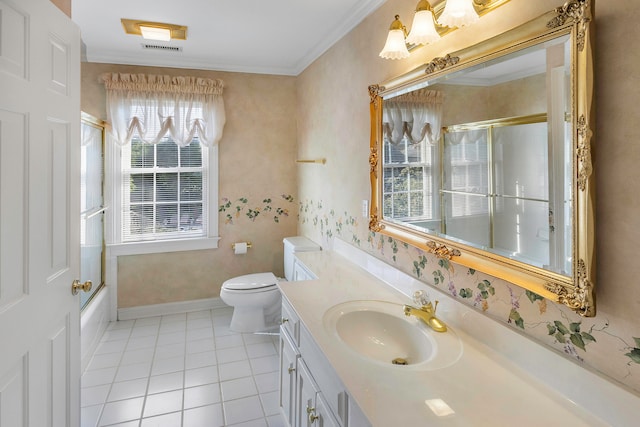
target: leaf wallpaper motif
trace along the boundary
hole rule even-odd
[[[330,248],[333,238],[338,237],[344,240],[431,286],[447,292],[461,302],[474,308],[512,328],[520,331],[532,339],[561,353],[584,366],[593,368],[640,393],[640,337],[640,324],[636,331],[618,331],[605,317],[583,318],[562,305],[546,300],[541,296],[512,284],[466,267],[438,258],[431,254],[388,237],[368,230],[366,222],[347,212],[337,213],[322,201],[305,200],[299,202],[299,224],[302,233]]]
[[[251,221],[255,222],[258,217],[262,218],[266,218],[270,217],[275,223],[279,223],[282,217],[289,217],[289,208],[294,202],[294,196],[283,194],[275,201],[271,198],[265,198],[259,203],[250,203],[248,198],[242,197],[232,201],[227,198],[222,198],[222,203],[217,210],[225,216],[224,224],[234,225],[234,222],[242,218],[242,214]]]

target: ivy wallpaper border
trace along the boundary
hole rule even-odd
[[[233,201],[225,197],[221,199],[222,203],[219,205],[218,212],[224,215],[224,225],[235,225],[235,221],[243,218],[242,214],[254,223],[258,217],[262,218],[266,218],[270,216],[274,223],[280,223],[281,219],[288,217],[290,210],[295,201],[294,196],[287,194],[281,194],[279,199],[275,200],[269,197],[263,199],[258,203],[254,202],[250,203],[248,197],[241,197]]]
[[[299,222],[301,231],[331,247],[334,238],[339,237],[344,240],[414,277],[423,283],[440,289],[467,305],[551,348],[582,365],[591,367],[640,393],[640,331],[619,331],[604,317],[584,318],[558,304],[549,301],[539,295],[502,280],[434,256],[419,249],[381,234],[369,231],[365,220],[360,222],[357,217],[345,211],[338,213],[321,200],[310,200],[299,201]]]

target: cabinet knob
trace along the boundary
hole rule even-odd
[[[307,406],[306,411],[307,409],[308,419],[310,424],[313,424],[319,417],[319,416],[315,414],[315,412],[316,408]]]

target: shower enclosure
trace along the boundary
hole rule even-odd
[[[103,153],[104,127],[101,121],[83,113],[81,128],[81,283],[90,280],[93,284],[91,292],[80,292],[80,299],[81,309],[84,309],[104,284],[104,213],[105,209],[103,194]]]

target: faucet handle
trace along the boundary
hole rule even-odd
[[[413,296],[413,300],[414,304],[416,304],[422,307],[428,305],[430,302],[429,296],[423,291],[419,290],[414,292]]]

